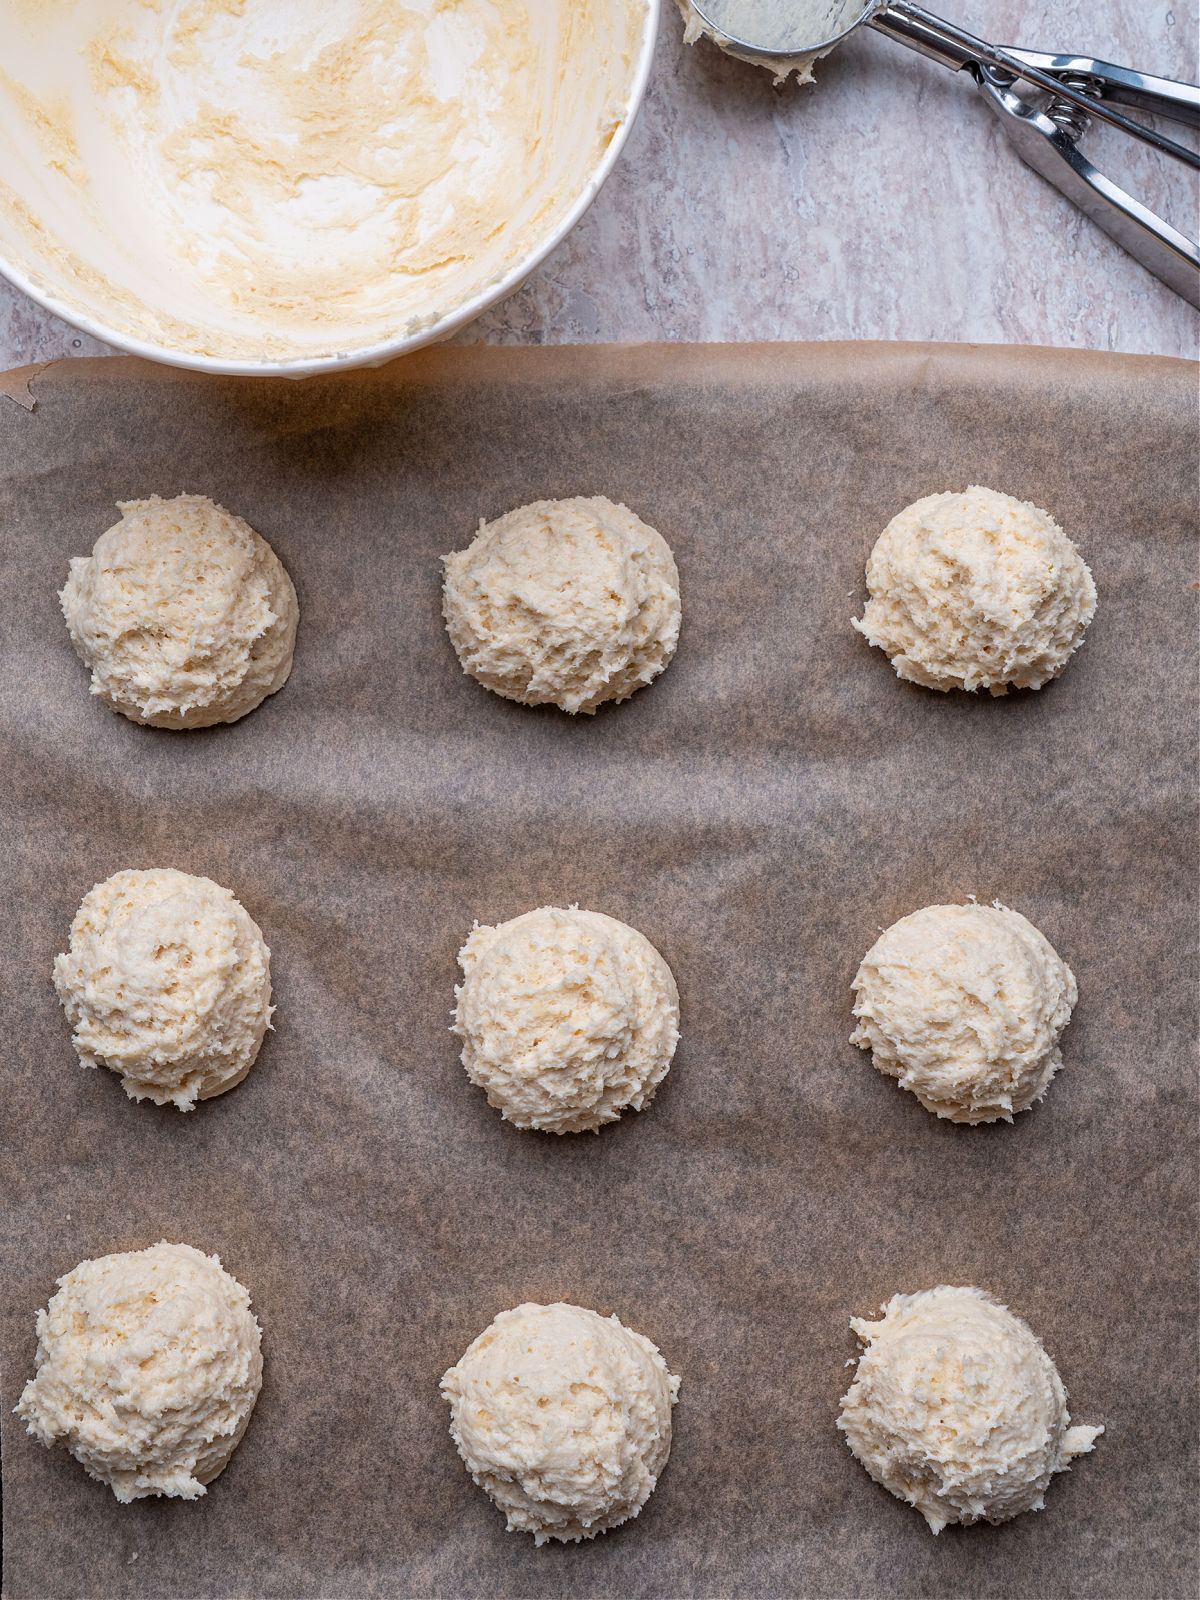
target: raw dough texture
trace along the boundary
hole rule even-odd
[[[185,494],[166,501],[157,496],[118,504],[123,520],[100,536],[90,557],[73,558],[60,601],[76,651],[92,672],[91,691],[133,721],[169,729],[199,728],[238,720],[283,686],[291,670],[299,608],[292,582],[273,550],[249,525],[203,496]]]
[[[1080,644],[1097,605],[1093,578],[1075,546],[1047,512],[996,491],[972,485],[965,493],[941,493],[920,499],[893,518],[877,541],[865,568],[869,597],[862,619],[852,619],[853,626],[888,655],[899,676],[932,689],[988,689],[994,695],[1004,694],[1010,686],[1037,689],[1058,674]]]
[[[121,1503],[156,1494],[195,1500],[225,1467],[247,1426],[262,1383],[261,1332],[244,1287],[221,1267],[219,1259],[186,1245],[161,1242],[147,1249],[86,1260],[58,1281],[58,1291],[37,1318],[36,1376],[27,1382],[16,1410],[30,1433],[48,1447],[61,1440],[92,1477],[108,1485]]]
[[[1075,976],[1038,929],[1018,913],[1000,905],[932,905],[903,918],[886,930],[867,953],[854,980],[856,1028],[850,1042],[872,1051],[873,1065],[913,1092],[927,1109],[951,1121],[973,1124],[1011,1118],[1040,1099],[1062,1063],[1058,1042],[1078,997]]]
[[[1091,1451],[1102,1426],[1069,1426],[1066,1392],[1054,1364],[1025,1323],[978,1288],[941,1286],[929,1291],[892,1297],[880,1322],[853,1319],[850,1326],[866,1346],[837,1423],[854,1455],[878,1483],[919,1510],[935,1535],[949,1523],[1003,1522],[1028,1510],[1040,1510],[1052,1474],[1067,1469],[1072,1458]]]
[[[565,711],[593,713],[603,702],[624,700],[663,671],[675,651],[680,625],[679,579],[672,553],[660,534],[622,505],[601,496],[531,503],[481,527],[468,549],[446,556],[443,607],[448,632],[464,670],[499,695],[531,705],[555,704]]]
[[[441,1380],[441,1390],[452,1407],[451,1435],[473,1479],[506,1514],[508,1531],[533,1532],[536,1543],[589,1539],[638,1515],[669,1458],[672,1432],[671,1412],[681,1380],[671,1375],[655,1345],[617,1320],[571,1304],[525,1304],[500,1314]]]
[[[640,1110],[649,1104],[669,1067],[679,1036],[678,992],[671,971],[657,950],[635,929],[602,913],[545,907],[495,927],[476,925],[458,957],[465,979],[456,992],[455,1032],[464,1042],[462,1061],[472,1082],[486,1090],[488,1101],[516,1126],[562,1134],[597,1129],[629,1108]]]
[[[84,1067],[106,1066],[121,1075],[128,1096],[191,1110],[197,1101],[223,1093],[244,1079],[256,1057],[272,1014],[269,954],[260,930],[231,892],[208,879],[169,869],[121,871],[94,887],[83,900],[71,927],[69,952],[55,957],[54,984],[74,1031],[73,1043]]]

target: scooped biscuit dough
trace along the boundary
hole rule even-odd
[[[851,1327],[865,1346],[837,1423],[854,1455],[878,1483],[919,1510],[936,1536],[948,1523],[1002,1522],[1027,1511],[1043,1509],[1043,1497],[1053,1474],[1067,1469],[1072,1459],[1091,1450],[1103,1426],[1068,1425],[1067,1395],[1054,1364],[1025,1323],[978,1288],[941,1286],[929,1291],[892,1297],[880,1322],[852,1319]]]
[[[152,1495],[196,1499],[223,1470],[244,1433],[262,1384],[261,1334],[246,1289],[222,1267],[219,1259],[186,1245],[161,1242],[147,1249],[86,1260],[58,1281],[58,1291],[37,1318],[36,1376],[27,1382],[16,1410],[31,1434],[48,1447],[61,1440],[92,1477],[108,1485],[121,1503]]]
[[[678,573],[670,550],[660,534],[623,506],[601,496],[531,503],[481,527],[468,549],[446,556],[443,607],[448,633],[464,670],[501,696],[532,705],[553,704],[568,712],[593,713],[603,702],[624,700],[663,671],[676,649],[681,619]]]
[[[441,1388],[452,1409],[451,1435],[473,1479],[507,1516],[508,1531],[532,1532],[539,1546],[552,1537],[565,1542],[591,1538],[639,1515],[669,1457],[672,1434],[671,1410],[680,1387],[655,1345],[617,1320],[571,1304],[525,1304],[500,1314],[441,1380]]]
[[[1071,541],[1047,512],[994,490],[973,486],[964,493],[931,494],[896,515],[878,539],[865,568],[869,597],[862,619],[851,619],[854,627],[889,656],[898,676],[933,689],[986,689],[999,696],[1012,687],[1037,689],[1058,674],[1081,643],[1096,608],[1096,592],[1090,571]]]
[[[128,1096],[191,1110],[197,1101],[221,1094],[244,1079],[256,1057],[272,1016],[269,952],[260,930],[231,892],[210,880],[171,869],[120,871],[87,893],[71,926],[70,949],[54,961],[54,984],[74,1032],[73,1044],[84,1067],[106,1066],[121,1075]]]
[[[291,670],[298,615],[296,594],[288,574],[269,545],[242,520],[203,496],[184,494],[168,501],[159,498],[119,503],[122,521],[100,536],[90,557],[73,558],[60,601],[76,651],[92,673],[91,691],[133,721],[169,729],[199,728],[238,720],[283,686]]]
[[[490,1104],[518,1127],[562,1134],[597,1129],[628,1109],[641,1110],[650,1103],[671,1062],[679,1035],[679,997],[672,973],[658,951],[635,929],[602,913],[545,907],[495,927],[476,925],[458,957],[465,979],[458,989],[454,1031],[463,1041],[462,1062],[471,1081],[485,1090]]]
[[[933,905],[902,918],[885,931],[867,953],[854,980],[856,1029],[850,1041],[871,1053],[875,1068],[894,1077],[938,1117],[971,1124],[1011,1118],[1040,1099],[1062,1063],[1058,1042],[1078,997],[1075,977],[1040,931],[1018,913],[1003,906]]]

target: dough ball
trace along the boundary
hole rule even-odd
[[[883,933],[864,958],[854,982],[856,1029],[850,1041],[871,1053],[875,1068],[894,1077],[938,1117],[969,1124],[1008,1119],[1040,1099],[1062,1063],[1058,1042],[1078,997],[1075,977],[1040,931],[1014,910],[974,904],[929,906],[899,920]]]
[[[260,1332],[246,1289],[211,1257],[189,1246],[161,1242],[147,1249],[86,1260],[58,1281],[58,1291],[37,1318],[36,1376],[27,1382],[16,1410],[31,1434],[48,1447],[61,1439],[90,1476],[108,1485],[121,1503],[152,1495],[197,1499],[228,1463],[247,1426],[262,1383]]]
[[[458,990],[454,1031],[463,1041],[462,1062],[472,1082],[485,1090],[489,1102],[516,1126],[562,1134],[599,1128],[629,1108],[639,1111],[650,1103],[671,1062],[679,1035],[678,993],[670,968],[649,941],[632,927],[599,912],[544,907],[494,927],[476,925],[458,956],[465,978]]]
[[[291,580],[270,546],[241,519],[202,496],[185,494],[166,501],[157,496],[119,504],[122,520],[98,538],[91,557],[73,558],[60,600],[75,649],[92,673],[91,690],[133,721],[175,730],[237,721],[282,687],[291,670],[299,607]]]
[[[893,518],[878,540],[865,567],[869,598],[862,617],[851,624],[888,655],[899,676],[932,689],[988,689],[994,695],[1004,694],[1009,686],[1037,689],[1057,675],[1080,644],[1097,605],[1092,575],[1073,544],[1048,513],[1004,494],[972,486],[964,493],[941,493],[920,499]]]
[[[565,711],[593,713],[603,702],[624,700],[663,671],[675,651],[680,625],[679,579],[672,553],[663,538],[624,506],[599,497],[534,502],[481,527],[468,549],[446,556],[443,607],[448,632],[464,670],[497,694],[530,705],[555,704]]]
[[[589,1539],[636,1516],[652,1492],[671,1451],[672,1412],[681,1380],[671,1375],[655,1345],[617,1320],[571,1304],[525,1304],[500,1314],[440,1381],[452,1411],[451,1435],[473,1479],[507,1516],[508,1531],[533,1532],[536,1543]]]
[[[208,879],[169,869],[121,871],[94,887],[83,900],[71,927],[69,951],[54,960],[54,985],[74,1031],[73,1043],[84,1067],[106,1066],[121,1075],[127,1095],[190,1110],[198,1100],[221,1094],[243,1080],[253,1064],[272,1016],[269,952],[258,927],[231,892]]]
[[[1067,1468],[1073,1457],[1089,1452],[1103,1427],[1069,1426],[1066,1393],[1054,1364],[1026,1324],[978,1288],[941,1286],[929,1291],[892,1297],[880,1322],[852,1319],[851,1327],[865,1346],[838,1421],[853,1454],[878,1483],[919,1510],[936,1536],[947,1523],[1003,1522],[1028,1510],[1039,1510],[1052,1475]]]

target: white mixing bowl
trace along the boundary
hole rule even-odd
[[[660,0],[9,0],[0,2],[0,272],[42,305],[102,341],[154,360],[217,373],[296,376],[381,362],[450,334],[515,289],[571,229],[595,196],[622,148],[646,87]]]

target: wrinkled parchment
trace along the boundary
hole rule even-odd
[[[1181,362],[1002,349],[830,346],[432,351],[376,374],[298,384],[204,380],[127,361],[62,363],[34,376],[32,413],[0,396],[0,759],[3,763],[2,1338],[5,1596],[53,1596],[1190,1596],[1195,1593],[1195,1118],[1192,1053],[1196,892],[1195,372]],[[118,1504],[62,1451],[40,1448],[9,1413],[34,1362],[34,1314],[77,1260],[166,1238],[213,1250],[249,1289],[264,1329],[265,1385],[245,1441],[203,1501]],[[1076,1420],[1106,1424],[1095,1453],[1053,1482],[1043,1514],[931,1537],[918,1515],[869,1481],[833,1428],[857,1315],[939,1281],[982,1285],[1028,1320],[1060,1366]],[[610,1312],[653,1339],[683,1383],[671,1463],[639,1519],[591,1545],[536,1549],[501,1519],[457,1462],[436,1380],[500,1309],[561,1296]],[[54,593],[127,497],[209,493],[267,536],[292,573],[303,608],[293,677],[282,692],[236,726],[180,735],[135,727],[88,696]],[[664,952],[681,988],[683,1043],[653,1107],[595,1135],[549,1138],[509,1128],[465,1079],[449,1029],[458,948],[472,924],[573,900],[632,922]],[[668,538],[681,570],[685,618],[678,657],[653,687],[586,720],[505,703],[462,676],[441,625],[439,555],[468,542],[478,522],[540,497],[600,493],[624,500]],[[276,1026],[246,1083],[189,1115],[128,1102],[113,1074],[80,1070],[49,977],[82,893],[115,869],[159,864],[205,874],[234,889],[272,947]],[[890,515],[917,496],[978,481],[1051,509],[1091,563],[1101,599],[1086,645],[1052,687],[999,700],[940,695],[903,684],[854,631],[866,554]],[[1077,972],[1081,998],[1048,1099],[1009,1127],[940,1124],[849,1044],[852,975],[879,928],[922,905],[973,894],[1016,906],[1043,930]]]

